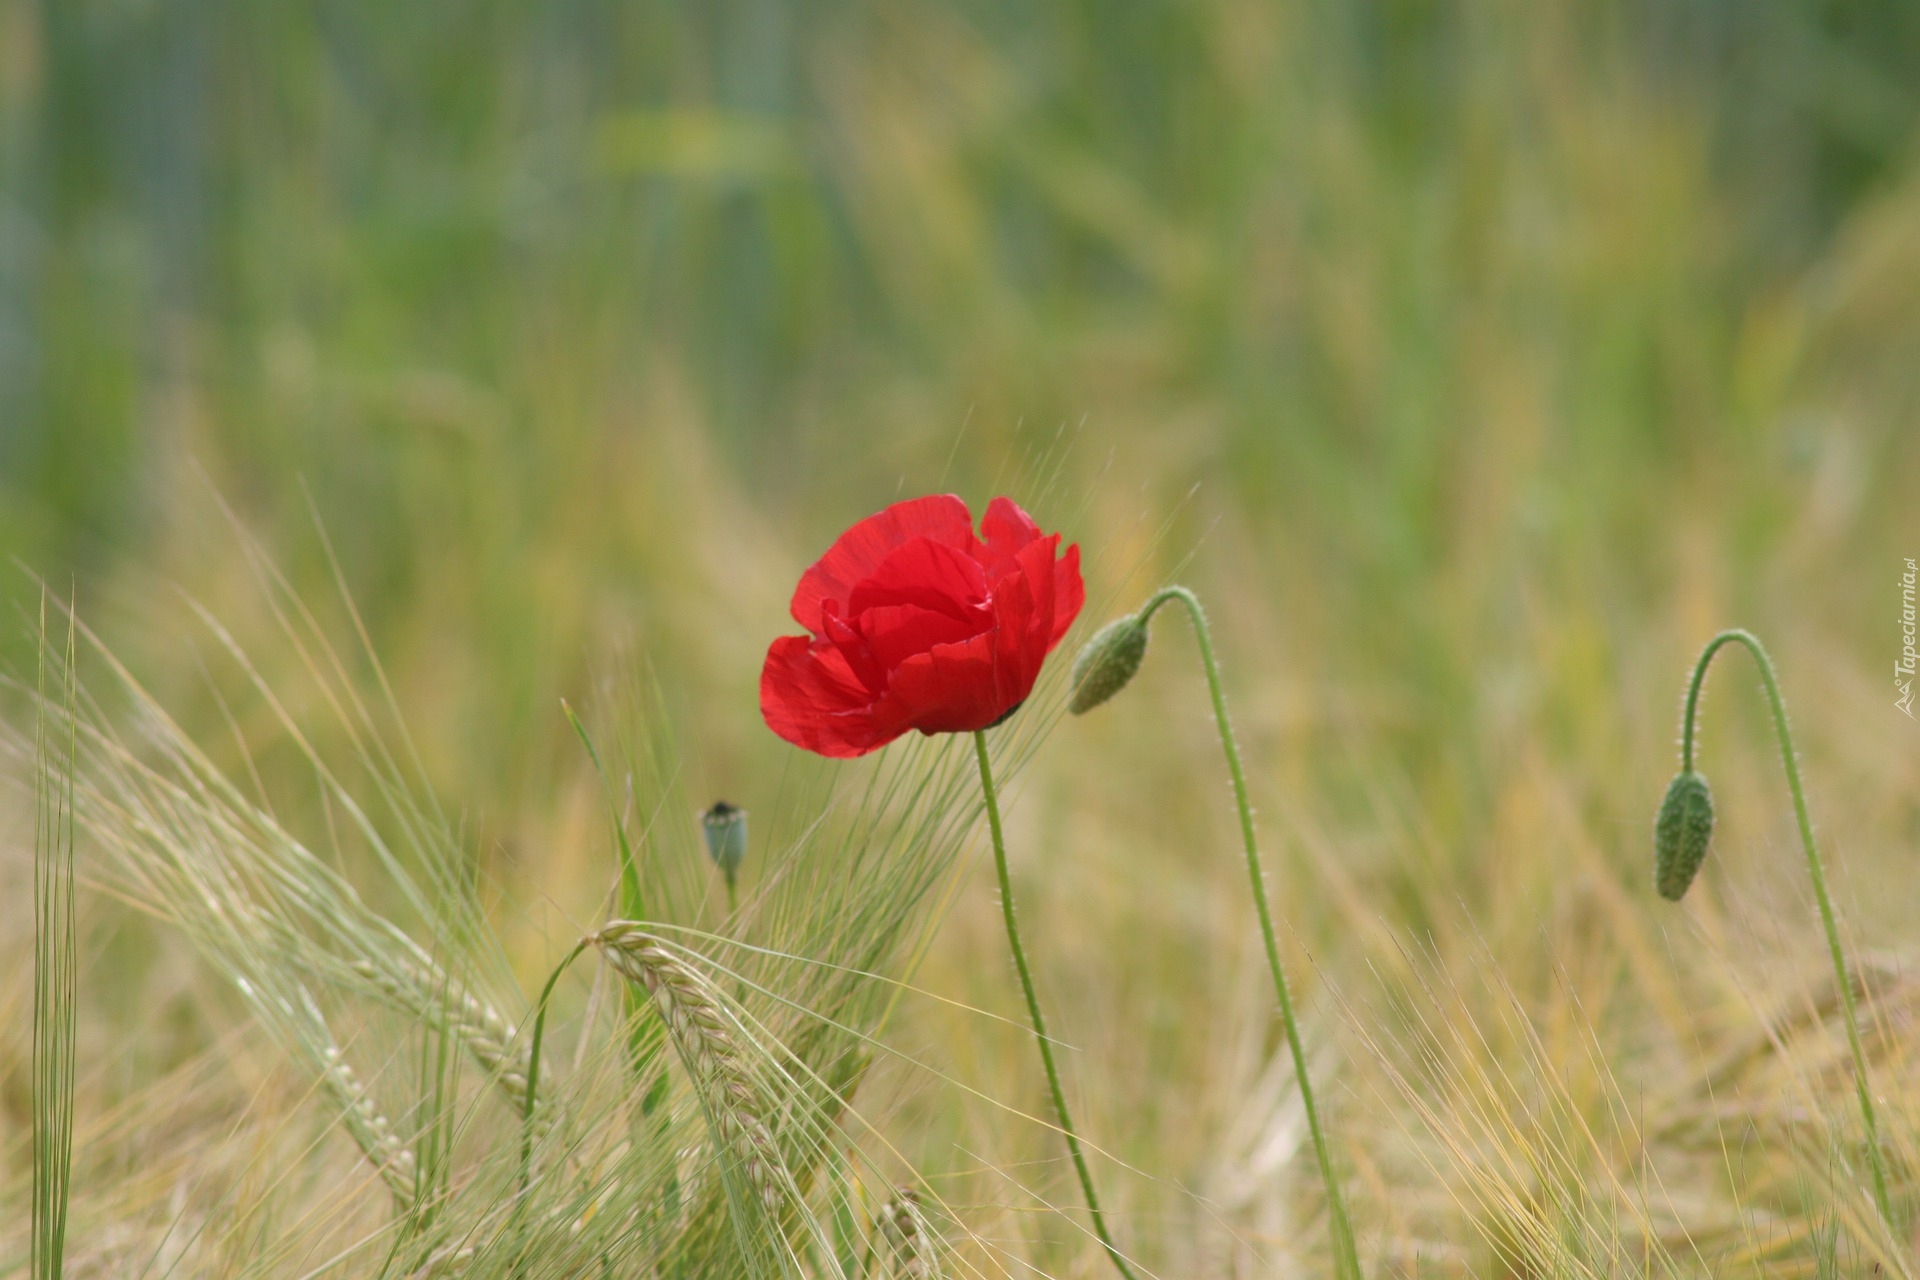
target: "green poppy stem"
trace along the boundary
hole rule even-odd
[[[1890,1230],[1896,1227],[1891,1205],[1852,986],[1806,803],[1786,713],[1772,662],[1758,638],[1741,628],[1718,633],[1700,654],[1689,685],[1684,716],[1682,753],[1683,771],[1692,771],[1698,701],[1708,666],[1719,650],[1734,642],[1746,648],[1758,665],[1769,701],[1800,834],[1839,989],[1854,1070],[1855,1083],[1862,1115],[1877,1207]]]
[[[974,731],[973,740],[988,817],[1006,931],[1059,1124],[1075,1166],[1096,1235],[1118,1272],[1128,1280],[1137,1280],[1110,1235],[1062,1086],[1032,976],[1017,926],[1012,888],[1008,867],[1003,829],[984,731]]]
[[[1168,586],[1151,598],[1138,614],[1143,627],[1160,606],[1175,599],[1184,605],[1193,626],[1237,805],[1247,869],[1266,954],[1313,1146],[1327,1197],[1336,1275],[1343,1280],[1357,1280],[1361,1273],[1352,1226],[1315,1101],[1310,1075],[1277,942],[1243,766],[1229,719],[1207,618],[1195,594],[1181,586]]]

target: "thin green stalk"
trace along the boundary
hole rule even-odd
[[[1229,719],[1207,619],[1197,597],[1185,587],[1167,586],[1150,599],[1138,615],[1143,628],[1156,610],[1171,599],[1182,602],[1193,625],[1237,805],[1247,870],[1265,949],[1315,1153],[1327,1195],[1337,1275],[1346,1280],[1358,1280],[1360,1269],[1351,1223],[1314,1098],[1309,1071],[1277,942],[1265,879],[1258,852],[1254,822],[1243,766]]]
[[[1010,948],[1021,985],[1059,1124],[1075,1166],[1096,1235],[1119,1273],[1128,1280],[1136,1278],[1109,1233],[1093,1182],[1069,1109],[1055,1061],[1038,998],[1018,929],[1002,824],[984,731],[974,731],[973,739],[995,858],[1003,915]]]
[[[48,713],[46,600],[41,603],[36,779],[34,1024],[33,1029],[31,1272],[34,1280],[60,1280],[64,1267],[71,1173],[74,1118],[77,945],[74,905],[74,775],[77,759],[74,625],[70,614],[64,665],[57,670],[64,683],[67,742],[56,741],[58,722]]]
[[[643,886],[612,781],[591,735],[570,704],[563,698],[560,705],[602,782],[619,863],[619,917],[627,920],[647,919]],[[622,984],[622,999],[629,1026],[628,1054],[631,1070],[642,1091],[642,1113],[650,1115],[664,1099],[667,1081],[664,1071],[654,1073],[649,1081],[648,1068],[665,1032],[656,1021],[641,1016],[647,1000],[629,984]]]
[[[523,1203],[528,1190],[533,1136],[533,1120],[535,1109],[545,1022],[551,997],[560,977],[589,945],[589,939],[581,939],[554,970],[544,986],[537,1005],[529,1049],[529,1058],[523,1114],[523,1129],[520,1162],[520,1192]]]
[[[1851,982],[1806,802],[1784,705],[1771,659],[1757,637],[1742,629],[1730,629],[1713,637],[1701,654],[1690,680],[1683,723],[1682,773],[1693,771],[1695,724],[1700,693],[1709,664],[1720,649],[1733,642],[1744,646],[1758,664],[1770,705],[1799,830],[1840,993],[1859,1103],[1861,1108],[1877,1206],[1888,1227],[1897,1230],[1891,1204]]]

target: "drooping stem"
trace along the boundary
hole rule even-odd
[[[1687,773],[1693,770],[1694,739],[1699,697],[1709,664],[1720,649],[1734,642],[1746,648],[1758,665],[1770,706],[1800,834],[1839,989],[1854,1070],[1855,1083],[1863,1120],[1877,1207],[1890,1229],[1895,1226],[1879,1139],[1852,986],[1805,799],[1785,709],[1772,662],[1758,638],[1741,628],[1718,633],[1700,654],[1689,685],[1683,722],[1682,767]]]
[[[991,836],[1005,926],[1014,963],[1022,987],[1059,1126],[1069,1148],[1096,1235],[1117,1270],[1128,1280],[1135,1280],[1134,1273],[1114,1243],[1106,1225],[1088,1165],[1069,1110],[1017,924],[1001,819],[984,732],[975,730],[973,738]]]
[[[1143,627],[1160,606],[1175,599],[1184,604],[1195,633],[1237,807],[1248,875],[1266,954],[1311,1138],[1327,1196],[1336,1272],[1344,1280],[1358,1280],[1360,1269],[1351,1223],[1315,1101],[1307,1063],[1280,954],[1262,868],[1243,766],[1226,708],[1220,676],[1206,616],[1195,594],[1181,586],[1168,586],[1151,598],[1139,614]]]

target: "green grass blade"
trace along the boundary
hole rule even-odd
[[[40,714],[36,725],[35,926],[32,1117],[33,1159],[31,1273],[35,1280],[58,1280],[64,1271],[73,1144],[77,958],[73,895],[74,869],[73,788],[75,745],[70,714],[65,741],[46,713],[48,667],[45,600],[42,596],[38,677]],[[69,713],[74,706],[74,633],[70,622],[64,660],[56,667]]]

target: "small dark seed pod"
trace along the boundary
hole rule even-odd
[[[1689,888],[1706,855],[1713,830],[1713,808],[1710,790],[1705,778],[1696,772],[1683,772],[1675,777],[1667,792],[1656,821],[1656,888],[1663,897],[1678,902]]]
[[[724,875],[729,886],[733,884],[739,867],[744,860],[747,849],[746,811],[721,799],[700,815],[708,853],[711,859]]]
[[[1067,708],[1072,714],[1080,715],[1100,705],[1118,693],[1136,674],[1143,660],[1148,640],[1148,627],[1137,615],[1128,615],[1106,625],[1084,645],[1075,660],[1071,677],[1072,690]]]

